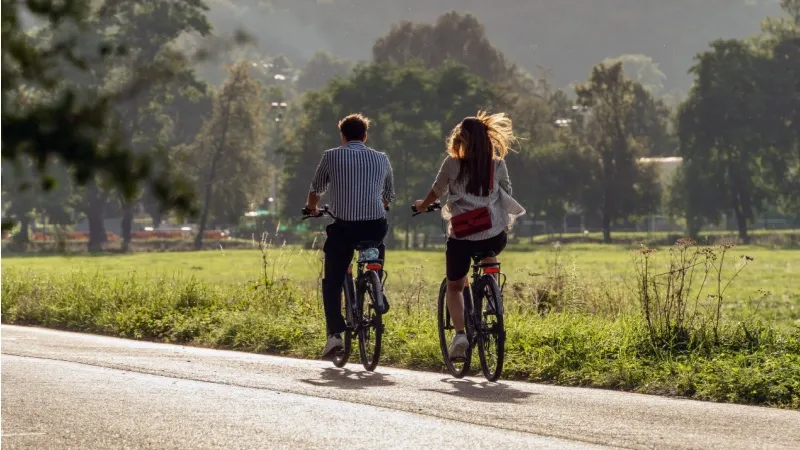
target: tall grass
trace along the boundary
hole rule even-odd
[[[775,329],[755,318],[741,320],[725,317],[725,303],[737,270],[746,270],[747,259],[726,276],[723,263],[733,247],[705,248],[683,241],[660,255],[645,248],[633,254],[632,278],[625,283],[588,278],[579,273],[569,254],[555,245],[541,274],[522,268],[512,269],[505,291],[507,338],[506,377],[567,385],[600,387],[711,400],[800,408],[800,332]],[[134,274],[116,277],[84,272],[62,273],[5,269],[2,282],[2,318],[5,323],[28,324],[124,337],[311,358],[317,358],[324,343],[324,321],[319,292],[322,269],[321,252],[313,247],[308,250],[290,249],[263,236],[254,245],[261,249],[261,277],[255,282],[214,284],[189,276],[146,277]],[[390,275],[387,291],[394,305],[386,320],[383,365],[442,371],[435,321],[435,299],[439,286],[425,281],[425,268],[420,264]],[[303,281],[294,280],[285,268],[300,261],[307,264],[314,276]]]

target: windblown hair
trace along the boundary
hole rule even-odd
[[[447,140],[447,154],[461,163],[457,181],[466,181],[466,191],[472,195],[487,196],[490,190],[490,169],[494,159],[503,159],[508,154],[512,142],[516,140],[513,131],[511,119],[504,113],[490,114],[480,110],[476,116],[466,118],[454,128]]]

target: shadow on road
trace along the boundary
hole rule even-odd
[[[537,394],[516,389],[504,384],[498,383],[482,382],[478,383],[473,381],[462,379],[444,378],[441,381],[451,385],[454,389],[423,389],[424,391],[433,392],[466,398],[471,400],[494,403],[519,403],[519,401]]]
[[[320,378],[308,379],[300,379],[301,382],[315,386],[333,387],[337,388],[350,390],[381,386],[390,386],[396,383],[388,379],[386,375],[377,372],[355,371],[345,368],[340,369],[331,367],[323,369]]]

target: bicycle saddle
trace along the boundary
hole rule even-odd
[[[492,251],[486,251],[484,252],[479,252],[473,255],[472,258],[477,262],[479,262],[484,259],[487,258],[495,257],[496,253]]]
[[[380,242],[370,241],[362,241],[358,243],[355,245],[356,250],[361,251],[366,250],[372,248],[378,248],[380,244]]]

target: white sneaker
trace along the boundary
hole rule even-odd
[[[457,333],[454,337],[448,351],[449,355],[451,361],[462,361],[466,359],[466,352],[469,346],[469,341],[465,333]]]
[[[322,358],[330,356],[336,352],[344,349],[343,341],[340,334],[332,334],[328,336],[326,345],[323,351]]]

